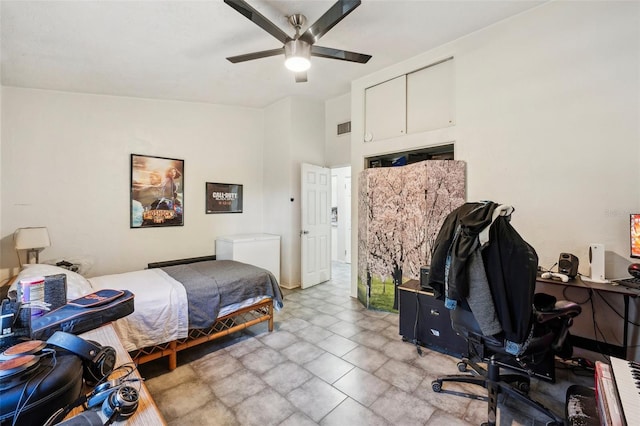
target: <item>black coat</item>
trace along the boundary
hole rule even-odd
[[[485,269],[491,290],[494,303],[506,339],[515,343],[522,343],[526,340],[531,326],[538,260],[537,253],[517,232],[510,223],[508,217],[500,217],[496,219],[490,229],[490,241],[488,245],[482,252]]]
[[[434,288],[437,298],[441,299],[445,297],[455,300],[463,300],[469,295],[469,286],[467,270],[467,262],[472,252],[478,249],[478,234],[491,223],[492,215],[498,204],[491,202],[480,202],[478,203],[466,203],[456,209],[447,216],[439,232],[433,247],[429,279],[429,284]]]
[[[434,245],[429,275],[429,282],[439,299],[447,298],[459,301],[465,300],[468,295],[469,285],[474,285],[468,281],[467,262],[472,251],[479,250],[478,235],[480,231],[490,224],[489,233],[489,243],[481,252],[495,308],[506,339],[515,343],[524,343],[531,327],[533,299],[538,261],[537,253],[517,232],[510,223],[510,217],[500,216],[491,224],[492,213],[499,204],[487,202],[485,203],[467,203],[450,213],[445,220]],[[447,269],[447,257],[450,263]]]

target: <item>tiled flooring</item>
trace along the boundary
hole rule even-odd
[[[421,357],[413,345],[403,342],[398,333],[398,315],[367,310],[349,296],[349,265],[334,264],[333,280],[305,290],[285,291],[285,306],[276,316],[275,331],[269,334],[264,323],[217,343],[207,344],[179,353],[177,370],[168,373],[166,359],[143,365],[140,369],[157,404],[170,425],[445,425],[478,425],[487,419],[486,402],[432,392],[431,382],[437,375],[457,373],[456,358],[425,349]],[[531,395],[562,416],[566,389],[572,381],[591,386],[592,378],[578,377],[566,370],[557,370],[558,380],[554,385],[533,380]],[[544,425],[548,419],[537,413],[516,406],[508,399],[499,406],[499,425]],[[456,390],[486,394],[485,390],[469,385],[459,385]]]

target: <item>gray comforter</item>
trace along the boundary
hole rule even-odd
[[[216,260],[164,267],[164,271],[184,286],[187,294],[189,314],[189,328],[208,328],[215,322],[221,307],[240,302],[249,298],[261,296],[267,296],[273,299],[275,308],[279,309],[283,306],[282,295],[279,285],[273,274],[266,270],[252,265],[230,260]]]

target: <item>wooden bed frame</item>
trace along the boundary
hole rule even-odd
[[[210,328],[204,329],[190,329],[186,338],[160,344],[139,349],[129,352],[131,357],[136,364],[141,364],[164,357],[168,357],[170,371],[177,367],[177,353],[182,350],[196,346],[206,342],[212,341],[247,328],[256,324],[267,321],[269,333],[273,331],[274,321],[274,314],[273,301],[270,297],[252,305],[247,306],[218,318]],[[207,260],[215,260],[215,255],[202,257],[163,262],[149,263],[148,268],[153,268],[184,264]]]
[[[174,370],[177,366],[177,353],[182,350],[223,337],[235,332],[240,331],[258,323],[268,321],[268,328],[269,332],[273,332],[273,301],[269,298],[218,318],[211,328],[205,329],[191,329],[186,338],[135,350],[130,352],[131,357],[136,364],[141,364],[164,357],[169,357],[169,369]]]

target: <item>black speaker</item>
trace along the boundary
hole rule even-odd
[[[420,285],[422,289],[428,290],[432,290],[432,287],[430,286],[428,282],[429,280],[429,276],[430,266],[422,266],[420,269]]]
[[[561,253],[559,257],[558,264],[558,270],[559,272],[568,276],[571,278],[575,278],[578,272],[579,260],[575,255],[568,253]]]

